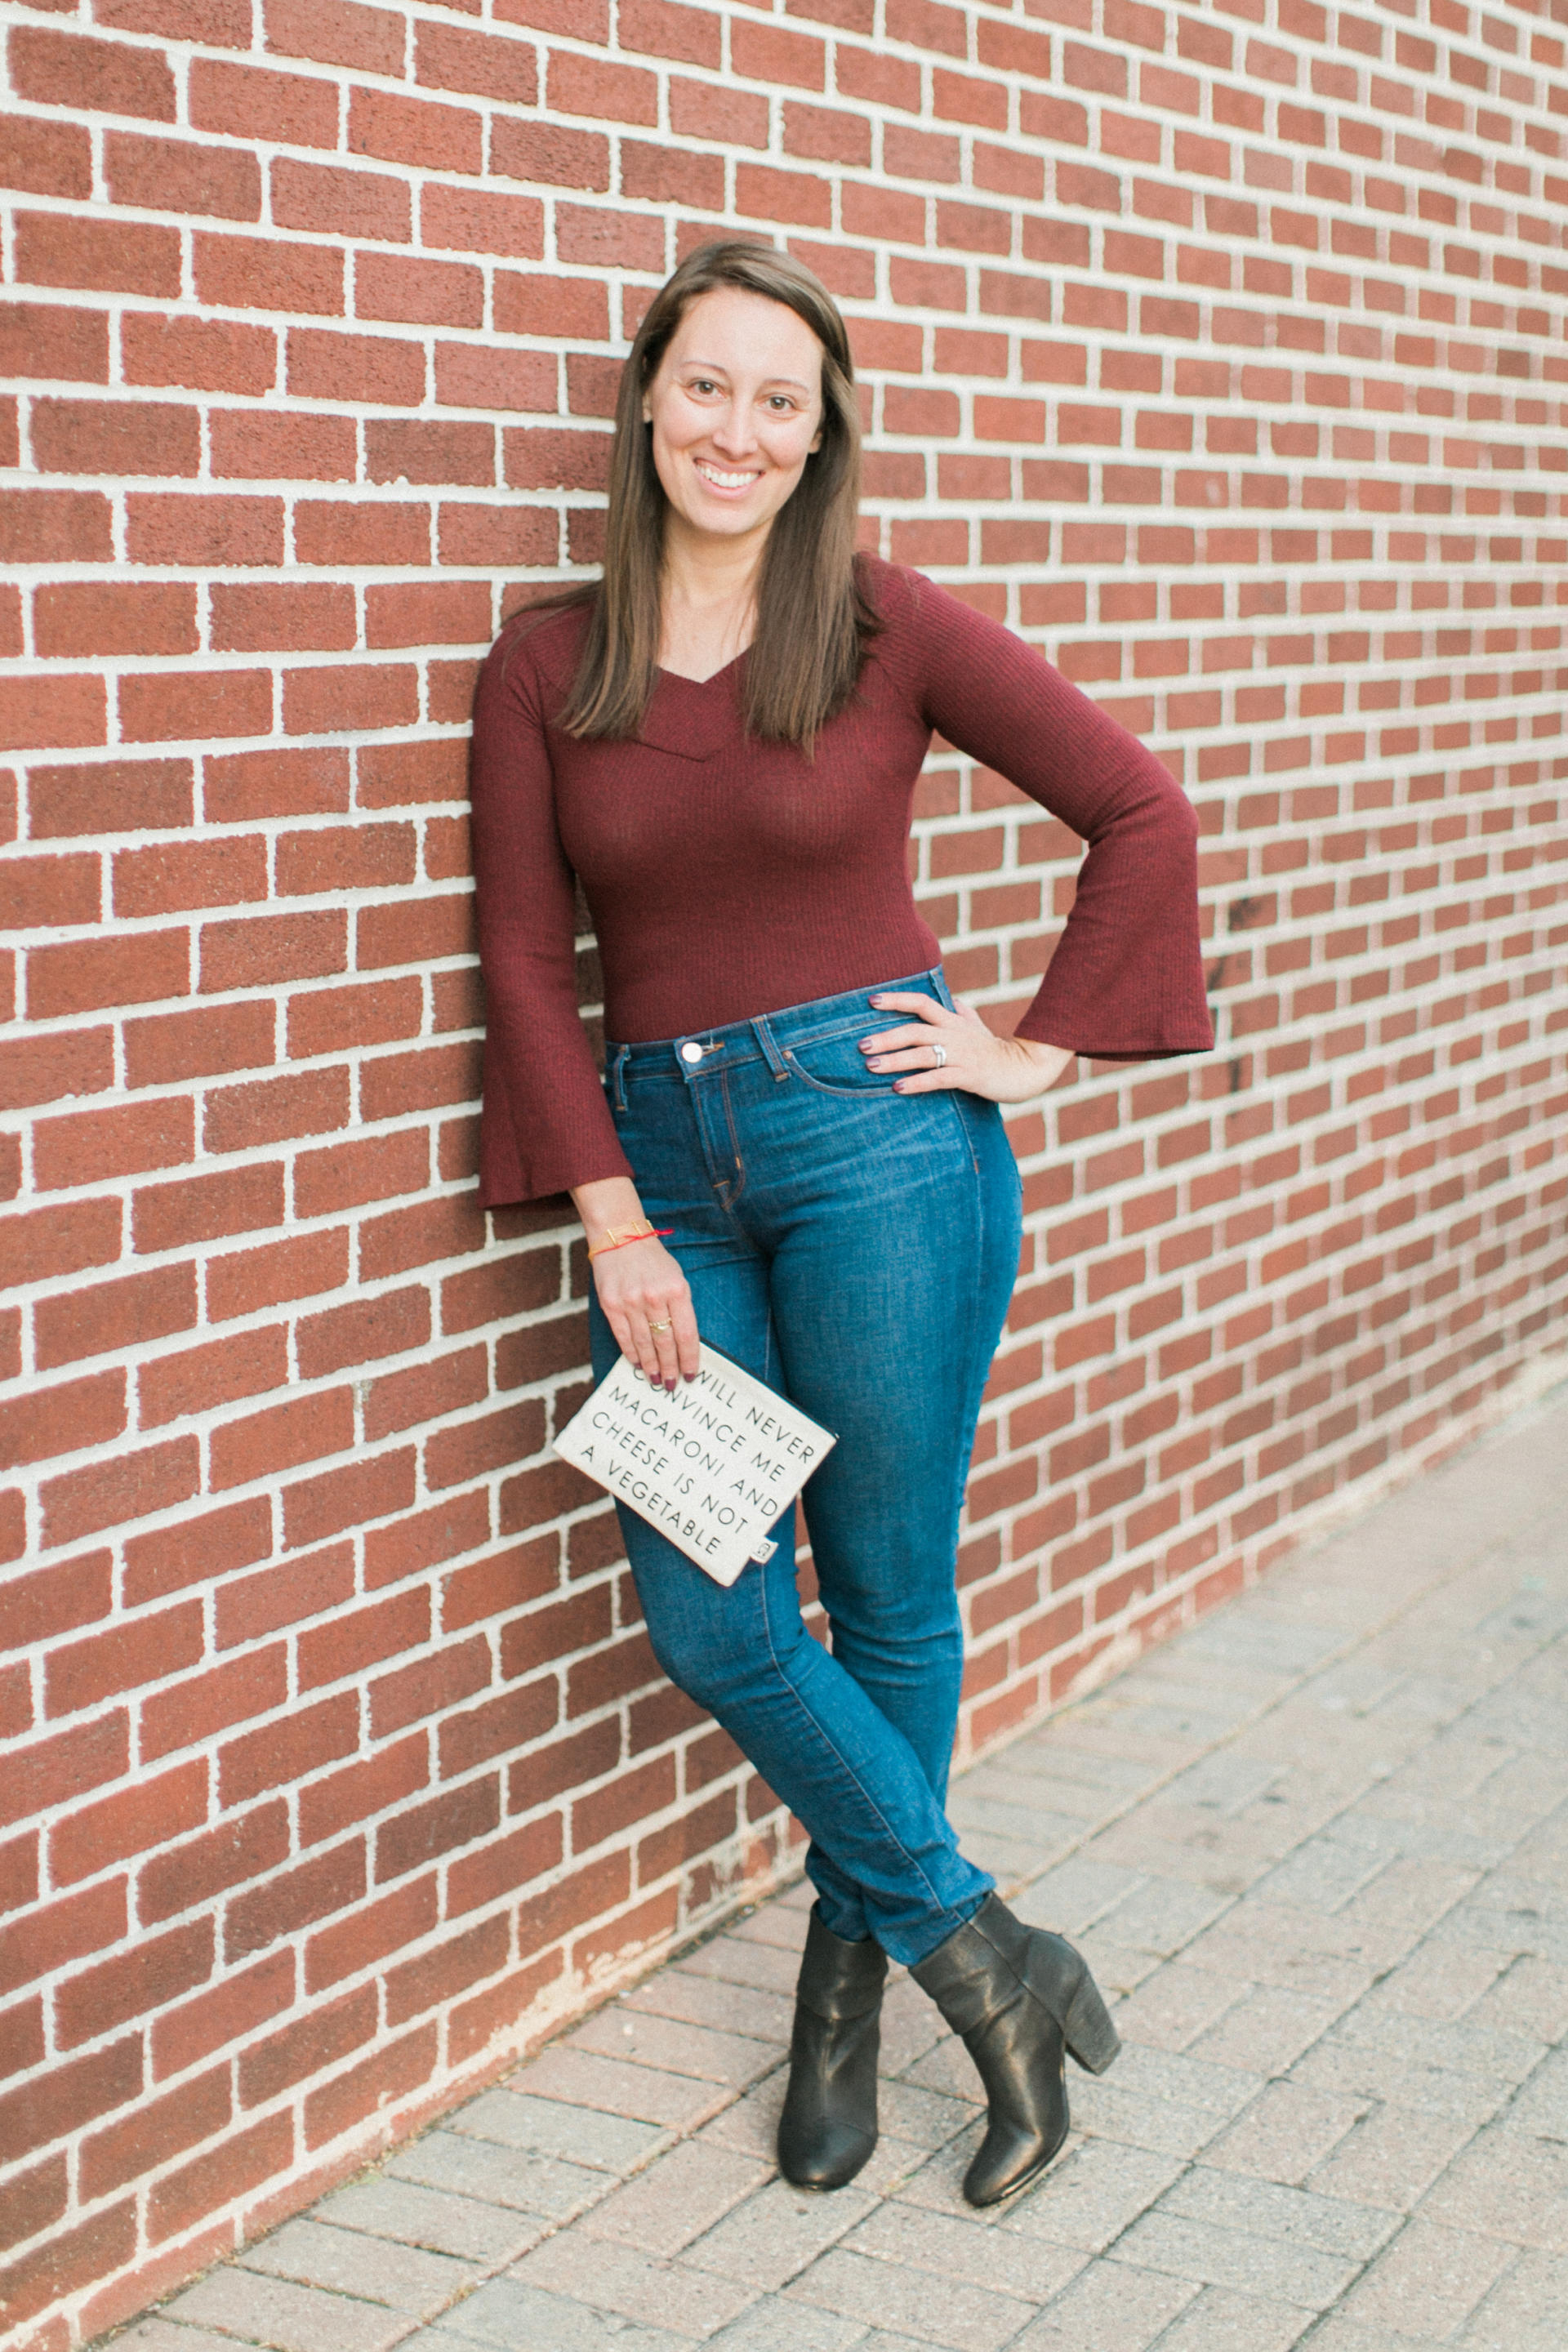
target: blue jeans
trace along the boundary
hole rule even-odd
[[[775,1555],[721,1589],[629,1508],[616,1507],[654,1651],[665,1673],[723,1726],[811,1836],[806,1864],[829,1928],[848,1940],[870,1934],[900,1962],[921,1961],[975,1912],[994,1881],[962,1855],[943,1808],[962,1682],[963,1635],[954,1580],[959,1517],[984,1386],[1016,1276],[1021,1229],[1019,1177],[997,1107],[958,1090],[901,1097],[866,1066],[857,1041],[900,1016],[875,1013],[859,991],[686,1038],[608,1048],[605,1090],[648,1217],[675,1230],[668,1244],[690,1284],[700,1334],[838,1435],[802,1495],[832,1652],[806,1633],[795,1589],[794,1507],[774,1525]],[[595,1371],[603,1377],[617,1350],[596,1299],[591,1303]],[[951,1002],[940,970],[887,984]]]

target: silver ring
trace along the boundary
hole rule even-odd
[[[945,1066],[947,1059],[946,1048],[941,1043],[933,1043],[932,1049],[935,1058],[933,1066],[939,1070]]]

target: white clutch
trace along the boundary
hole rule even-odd
[[[730,1586],[751,1560],[766,1560],[774,1549],[768,1532],[837,1440],[834,1435],[705,1342],[697,1378],[670,1395],[622,1358],[555,1440],[552,1450],[649,1522],[717,1582]]]

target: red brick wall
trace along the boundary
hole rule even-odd
[[[58,2352],[258,2227],[788,1857],[773,1798],[651,1668],[608,1512],[545,1449],[582,1385],[584,1264],[556,1209],[484,1219],[472,1203],[477,1017],[463,827],[464,724],[475,662],[520,583],[593,558],[616,358],[647,293],[690,242],[732,222],[784,235],[843,297],[865,372],[873,536],[1018,627],[1159,748],[1201,808],[1220,1051],[1207,1061],[1092,1071],[1013,1123],[1032,1209],[1021,1286],[982,1433],[963,1563],[973,1655],[966,1739],[982,1742],[1236,1584],[1322,1514],[1453,1438],[1560,1329],[1565,1291],[1563,653],[1568,5],[1312,0],[5,0],[6,268],[0,700],[15,997],[0,1052],[8,1303],[0,1320],[5,1770],[0,1781],[0,2197],[11,2338]],[[1004,1018],[1026,997],[1071,892],[1075,844],[999,779],[939,755],[922,789],[919,887],[959,984]]]

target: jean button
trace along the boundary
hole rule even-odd
[[[679,1050],[682,1060],[689,1064],[696,1064],[703,1058],[704,1048],[697,1042],[688,1042],[681,1046]]]

